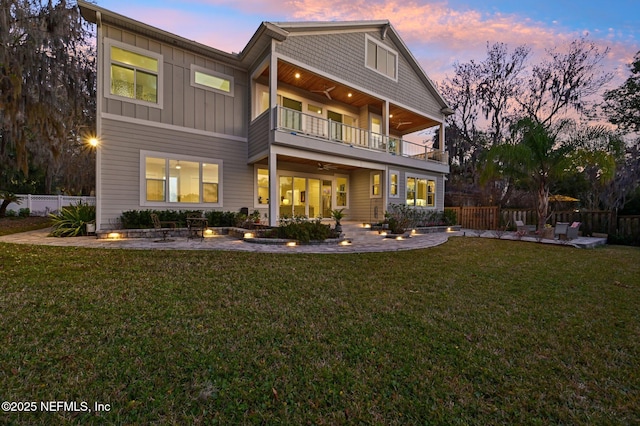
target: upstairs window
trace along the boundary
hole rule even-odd
[[[161,72],[162,56],[130,46],[110,41],[107,45],[107,50],[109,57],[108,64],[109,68],[107,72],[109,92],[106,97],[129,99],[137,103],[148,103],[161,106],[161,98],[159,90],[161,86]]]
[[[228,96],[234,96],[234,81],[233,77],[212,71],[205,68],[194,65],[191,65],[191,86],[198,87],[210,91],[221,93]]]
[[[366,38],[366,67],[397,81],[397,74],[398,54],[396,52],[372,38],[368,36]]]

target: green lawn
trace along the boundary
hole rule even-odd
[[[338,255],[297,255],[187,251],[138,251],[61,248],[0,244],[0,401],[71,401],[109,404],[109,412],[0,413],[0,423],[23,424],[95,423],[120,424],[479,424],[640,424],[640,249],[616,246],[584,251],[567,247],[467,237],[430,249],[410,252]]]

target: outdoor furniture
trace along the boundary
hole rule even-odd
[[[198,238],[204,239],[204,232],[208,226],[208,222],[206,218],[199,216],[189,216],[187,219],[188,235],[188,239],[194,238]]]
[[[573,239],[578,238],[579,234],[579,229],[581,225],[581,222],[573,222],[567,229],[566,238],[570,240]]]
[[[560,240],[566,240],[567,238],[567,233],[569,229],[569,222],[556,222],[556,228],[554,232],[554,238],[558,238]]]
[[[158,215],[152,212],[151,217],[155,229],[162,232],[163,239],[159,241],[171,241],[167,240],[167,236],[171,230],[176,228],[176,222],[172,221],[160,221]]]
[[[516,223],[517,231],[520,234],[527,235],[535,232],[536,230],[536,226],[534,225],[525,225],[523,221],[519,220],[516,220],[515,223]]]

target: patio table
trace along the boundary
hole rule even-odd
[[[188,235],[188,239],[193,238],[198,238],[204,239],[204,231],[208,226],[208,222],[206,218],[198,217],[188,218],[187,219]]]

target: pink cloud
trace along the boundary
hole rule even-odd
[[[222,20],[209,13],[199,13],[173,9],[154,9],[152,14],[147,7],[133,6],[119,12],[182,36],[228,52],[238,52],[244,47],[262,20],[299,21],[303,20],[322,21],[388,19],[402,37],[431,78],[436,81],[442,81],[447,74],[452,75],[454,61],[467,62],[472,59],[479,60],[486,58],[486,43],[505,42],[511,50],[524,43],[531,48],[536,60],[540,58],[545,49],[566,43],[581,36],[581,32],[570,30],[555,22],[551,26],[514,14],[487,13],[472,9],[452,9],[446,0],[430,2],[415,0],[406,1],[362,0],[285,0],[189,0],[190,10],[201,10],[198,6],[215,6],[240,12],[232,17],[225,15]],[[605,67],[617,75],[616,82],[628,76],[627,64],[631,62],[640,45],[630,36],[622,42],[619,30],[612,28],[594,29],[589,39],[610,50]]]

